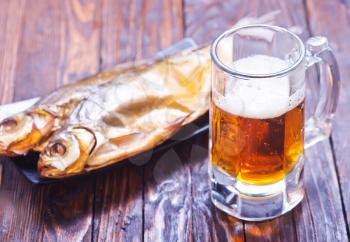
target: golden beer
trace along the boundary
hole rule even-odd
[[[211,161],[214,167],[230,175],[243,182],[251,184],[270,184],[283,179],[293,167],[295,163],[303,152],[304,142],[304,100],[300,104],[282,115],[271,119],[259,119],[240,117],[221,109],[212,102],[212,138]]]
[[[228,30],[221,34],[213,43],[211,48],[212,68],[212,86],[210,110],[209,171],[212,201],[217,208],[237,218],[249,221],[260,221],[277,217],[293,209],[304,197],[303,181],[304,147],[308,147],[328,137],[339,93],[339,74],[334,56],[328,45],[327,39],[320,36],[308,40],[306,49],[299,37],[285,29],[276,26],[262,25],[249,25]],[[305,127],[304,118],[304,107],[306,91],[306,69],[317,63],[323,63],[317,66],[322,75],[317,75],[326,86],[321,91],[316,111]]]

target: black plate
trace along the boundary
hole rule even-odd
[[[38,153],[31,153],[27,155],[11,158],[17,168],[26,179],[33,184],[39,185],[40,184],[45,184],[54,183],[71,179],[74,179],[104,172],[108,170],[115,169],[129,161],[125,160],[112,165],[95,170],[85,173],[76,175],[71,177],[59,179],[55,179],[41,178],[36,168],[39,155]],[[208,115],[207,113],[194,122],[185,126],[173,137],[169,140],[160,145],[155,148],[153,154],[167,149],[180,143],[184,141],[192,138],[197,135],[208,131],[209,126],[208,123]]]

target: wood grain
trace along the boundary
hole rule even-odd
[[[20,29],[22,25],[23,16],[24,12],[24,1],[0,1],[0,32],[4,34],[0,34],[0,104],[1,104],[10,102],[13,98],[14,88],[14,78],[16,64],[16,60],[18,48],[20,41]],[[4,164],[1,162],[8,162],[2,159],[0,162],[0,191],[2,186],[3,180],[3,176]],[[0,224],[4,225],[4,215],[0,215]],[[0,231],[4,231],[1,228],[0,226]]]
[[[3,169],[4,171],[3,165],[4,164],[0,163],[0,189],[1,189],[3,181],[2,182],[3,178]]]
[[[21,176],[10,162],[9,160],[4,160],[4,166],[2,181],[3,180],[0,192],[1,193],[0,232],[0,241],[29,241],[33,240],[38,241],[41,239],[42,235],[44,221],[43,220],[43,206],[44,188],[34,188]]]
[[[163,22],[171,25],[175,24],[171,18],[174,5],[172,1],[165,3],[161,1],[111,1],[107,0],[102,2],[102,20],[101,65],[102,69],[107,69],[112,67],[119,63],[130,61],[143,57],[148,57],[155,53],[159,48],[159,37],[160,29],[158,20],[162,18]],[[123,241],[142,241],[143,237],[143,169],[132,165],[122,168],[116,172],[108,174],[106,178],[100,177],[97,182],[95,205],[94,240]],[[170,45],[169,33],[165,32],[163,43]]]
[[[304,180],[306,196],[302,204],[303,209],[306,208],[310,210],[306,215],[302,214],[298,214],[296,209],[294,220],[295,219],[297,232],[299,241],[303,241],[308,238],[311,234],[305,234],[305,226],[311,226],[315,241],[347,241],[346,226],[343,215],[340,194],[340,190],[338,186],[335,168],[329,141],[325,141],[306,151],[306,159],[304,171]],[[309,216],[309,221],[304,221]]]
[[[279,218],[261,223],[257,223],[245,222],[245,235],[246,241],[296,241],[297,237],[292,213],[289,213]],[[245,5],[240,7],[251,14],[248,15],[257,17],[270,12],[276,11],[280,12],[275,21],[275,24],[286,27],[297,25],[304,27],[305,25],[305,19],[302,1],[297,1],[268,1],[263,4],[259,1],[248,1]],[[290,9],[295,9],[295,11],[290,11]],[[304,35],[305,37],[305,30]]]
[[[145,172],[145,202],[144,206],[145,216],[145,226],[144,235],[145,241],[191,241],[191,231],[192,227],[191,222],[191,179],[189,167],[181,161],[185,160],[181,156],[186,154],[183,149],[181,153],[176,150],[170,149],[160,154],[155,156],[151,164],[147,165]]]
[[[6,103],[11,101],[13,97],[14,89],[14,80],[15,70],[17,62],[17,54],[19,46],[21,39],[21,30],[24,13],[24,7],[25,1],[0,1],[0,30],[2,34],[0,36],[0,97],[0,103]]]
[[[181,162],[185,158],[181,158],[187,154],[186,150],[179,151],[171,149],[154,157],[150,163],[146,165],[144,172],[144,241],[192,241],[191,189],[190,170],[188,164]],[[142,23],[139,34],[142,38],[142,42],[138,42],[135,47],[144,51],[140,54],[136,54],[136,58],[142,56],[147,57],[159,50],[169,46],[183,37],[183,12],[182,1],[176,0],[170,1],[144,1],[143,11],[139,19]]]
[[[346,229],[343,217],[342,210],[340,192],[337,181],[335,168],[333,162],[332,152],[328,140],[306,151],[306,157],[304,173],[304,180],[306,195],[304,200],[301,205],[302,209],[299,208],[293,211],[293,219],[296,233],[295,238],[299,241],[313,240],[314,241],[347,241]],[[304,39],[309,33],[307,22],[307,15],[304,14],[302,1],[283,1],[279,7],[281,9],[284,19],[288,19],[286,25],[291,26],[296,24],[301,26],[304,30]],[[286,233],[277,240],[282,241],[287,237],[293,238],[291,233]],[[287,216],[271,221],[273,223],[277,221],[286,219],[289,216]],[[287,231],[283,227],[286,222],[282,222],[280,227],[282,227],[281,232]],[[267,240],[271,241],[275,241],[275,237],[268,237]],[[277,7],[277,2],[272,6]],[[306,231],[305,226],[310,226]],[[294,12],[289,10],[294,8]],[[249,240],[249,235],[246,239]]]
[[[277,219],[261,223],[245,223],[245,241],[293,241],[297,240],[302,241],[309,239],[314,241],[327,239],[337,241],[346,240],[345,225],[342,218],[341,201],[339,194],[339,190],[335,174],[335,169],[329,144],[323,144],[313,148],[307,152],[308,159],[305,174],[305,182],[307,185],[307,195],[302,205],[302,209],[298,209],[291,213]],[[302,35],[303,40],[308,35],[307,22],[304,10],[303,1],[294,0],[292,1],[250,1],[237,1],[227,2],[207,1],[206,4],[201,4],[194,1],[186,1],[186,34],[193,37],[200,42],[206,42],[224,30],[232,26],[234,21],[245,15],[258,16],[273,10],[279,10],[281,13],[275,22],[279,25],[287,27],[297,25],[301,26],[304,31]],[[317,225],[309,227],[313,223],[314,217],[317,217]],[[337,222],[334,226],[326,221],[335,221],[337,217]],[[317,189],[324,193],[314,194]],[[318,163],[310,165],[310,160]],[[320,211],[319,206],[326,208]],[[231,10],[231,14],[225,13]],[[323,169],[327,169],[326,175]],[[236,10],[232,14],[232,9]],[[313,237],[316,233],[318,237]],[[328,212],[327,208],[332,211]],[[322,216],[323,220],[318,217]],[[304,226],[308,226],[307,230]],[[333,230],[333,234],[329,232]]]
[[[347,222],[347,232],[349,237],[350,219],[350,197],[349,182],[350,165],[349,160],[350,152],[349,147],[350,143],[349,126],[350,119],[349,110],[350,97],[349,93],[350,85],[350,81],[348,77],[350,76],[350,67],[349,54],[350,48],[349,44],[350,34],[349,13],[350,9],[350,1],[334,1],[331,3],[328,1],[314,1],[308,0],[306,5],[308,14],[310,21],[310,27],[312,35],[324,35],[329,39],[330,43],[334,50],[340,67],[342,86],[336,117],[333,128],[332,138],[337,169],[337,173],[341,188],[344,209],[346,213],[345,215]]]
[[[33,86],[31,96],[36,92],[40,95],[57,87],[95,73],[99,70],[100,27],[101,11],[99,1],[93,0],[81,1],[73,0],[71,1],[36,1],[37,6],[33,3],[31,13],[26,21],[30,23],[25,29],[24,34],[28,34],[28,40],[24,41],[25,52],[21,54],[26,62],[31,58],[35,58],[35,62],[27,63],[19,73],[29,77]],[[87,180],[72,181],[67,184],[56,184],[48,187],[44,198],[44,222],[43,240],[48,241],[91,241],[92,235],[94,188],[95,180],[92,178]],[[22,75],[16,85],[23,80]],[[37,85],[45,88],[35,88]],[[22,87],[19,91],[26,91]],[[25,82],[21,86],[26,87]]]
[[[244,223],[216,209],[211,203],[207,172],[207,136],[203,135],[156,155],[145,165],[136,157],[130,164],[113,171],[84,180],[75,180],[60,184],[38,187],[29,185],[8,160],[1,158],[0,169],[0,241],[208,241],[349,241],[350,195],[348,176],[350,168],[348,160],[350,139],[348,133],[350,96],[347,92],[350,88],[350,84],[346,77],[350,74],[350,63],[348,59],[350,34],[348,1],[304,0],[279,1],[275,0],[252,1],[234,0],[230,1],[210,0],[203,1],[191,0],[100,0],[47,1],[43,0],[0,0],[0,103],[4,103],[45,94],[61,85],[74,81],[104,69],[108,69],[119,63],[152,56],[155,52],[170,45],[185,36],[194,38],[198,43],[207,43],[244,16],[259,16],[272,10],[282,11],[276,22],[285,27],[300,25],[304,31],[301,37],[305,40],[310,34],[324,34],[330,38],[340,64],[344,90],[341,94],[337,118],[335,122],[331,146],[328,140],[307,151],[304,175],[306,195],[301,205],[283,217],[260,223]],[[153,154],[148,153],[143,156],[148,160]]]
[[[103,0],[103,7],[104,11],[102,17],[103,21],[101,59],[103,69],[107,69],[112,67],[119,63],[130,61],[137,59],[150,57],[163,48],[170,46],[175,40],[179,40],[183,37],[182,22],[182,1],[176,0],[163,1],[159,0]]]
[[[112,171],[98,177],[95,193],[94,210],[93,241],[142,241],[142,228],[143,220],[142,205],[143,199],[142,188],[142,169],[128,164],[126,167],[120,167],[121,169]]]
[[[243,223],[240,221],[227,215],[215,208],[210,199],[210,189],[208,181],[207,158],[207,149],[202,147],[207,147],[208,137],[206,136],[197,140],[198,144],[190,145],[188,158],[184,160],[193,160],[190,164],[190,171],[192,186],[192,217],[193,237],[194,241],[244,241],[244,236]],[[240,5],[243,3],[239,1],[206,1],[205,3],[197,1],[186,0],[184,5],[185,19],[185,35],[194,39],[198,44],[209,43],[219,34],[234,24],[242,16],[246,13],[241,11]]]
[[[196,1],[186,1],[186,6],[185,10],[186,16],[186,33],[189,37],[193,37],[198,43],[205,43],[209,42],[219,34],[232,26],[243,17],[248,15],[254,17],[260,16],[261,14],[280,9],[285,6],[280,6],[278,1],[269,1],[265,4],[261,5],[261,1],[230,1],[232,2],[207,1],[205,5]],[[245,223],[245,237],[247,241],[258,241],[262,240],[269,241],[282,241],[287,238],[294,240],[296,236],[294,229],[294,223],[291,215],[287,215],[279,219],[262,223]],[[236,233],[229,234],[225,237],[221,231],[209,230],[209,234],[205,241],[220,241],[243,240],[242,230],[243,224],[239,221],[227,216],[220,216],[218,220],[212,219],[213,227],[222,225],[222,230],[229,231],[233,229]],[[207,182],[207,170],[203,169],[201,174],[196,173],[200,178],[196,180],[196,187],[201,185],[208,187]],[[199,216],[194,221],[194,227],[205,227],[208,222]],[[277,19],[280,25],[288,26],[292,20],[281,17]],[[208,208],[212,207],[209,196],[201,200]],[[203,230],[194,230],[194,236],[203,239]],[[215,214],[218,213],[215,209],[211,209],[212,217],[215,218]]]
[[[185,4],[184,8],[185,14],[185,35],[192,38],[199,43],[209,43],[217,36],[228,28],[233,26],[239,19],[248,14],[253,14],[246,11],[246,8],[249,4],[239,0],[227,1],[223,1],[211,0],[203,2],[204,1],[190,0],[185,0]]]
[[[11,241],[38,240],[41,236],[43,223],[42,216],[41,202],[43,195],[42,189],[36,190],[31,188],[31,186],[24,180],[7,159],[1,158],[3,164],[1,192],[0,201],[1,205],[0,220],[0,241]],[[23,24],[25,13],[26,1],[0,1],[0,94],[0,103],[10,102],[13,98],[16,72],[19,57],[18,53],[21,45]]]
[[[52,185],[48,187],[43,200],[45,209],[43,239],[45,241],[91,241],[92,233],[92,221],[93,199],[93,181],[70,181],[69,183]]]
[[[100,17],[98,5],[92,1],[78,2],[80,1],[31,1],[27,0],[22,8],[15,9],[13,16],[17,15],[18,10],[25,9],[26,13],[21,21],[21,28],[16,28],[16,24],[12,25],[17,35],[21,34],[20,46],[17,52],[13,52],[12,58],[16,58],[16,74],[12,77],[9,72],[9,77],[14,79],[15,87],[15,99],[18,100],[45,94],[61,85],[98,71],[99,55],[99,33],[98,22]],[[73,182],[68,185],[59,185],[44,187],[32,187],[13,169],[6,167],[4,183],[4,189],[9,191],[8,207],[12,218],[3,237],[7,241],[37,241],[42,240],[69,241],[80,241],[85,239],[90,240],[93,202],[93,180],[85,182]],[[11,67],[8,63],[6,67]]]
[[[195,142],[189,145],[190,149],[189,156],[187,159],[190,163],[191,176],[192,198],[193,235],[194,241],[235,241],[239,242],[245,240],[244,233],[244,224],[239,220],[226,214],[215,208],[211,201],[210,194],[210,189],[208,177],[208,135],[203,135],[196,138]]]
[[[155,54],[160,49],[168,46],[175,40],[180,38],[182,34],[182,17],[177,15],[182,12],[181,1],[116,1],[106,0],[102,2],[102,22],[101,65],[102,69],[107,69],[112,67],[119,63],[149,57]],[[143,211],[143,199],[147,205],[147,193],[143,196],[143,168],[134,165],[130,165],[115,172],[108,174],[107,177],[99,177],[97,181],[95,205],[94,236],[95,241],[103,240],[112,241],[148,241],[147,234],[143,235],[143,225],[148,221],[155,226],[157,221],[164,219],[163,216],[155,219],[152,212],[147,210]],[[157,233],[165,233],[165,231],[157,231]]]
[[[22,99],[47,94],[57,87],[93,74],[98,71],[99,59],[100,10],[98,1],[90,0],[79,2],[78,0],[66,1],[47,1],[43,0],[35,1],[27,1],[26,7],[28,11],[25,17],[23,26],[20,57],[18,63],[16,78],[16,99]]]

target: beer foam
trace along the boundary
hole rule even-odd
[[[283,77],[249,79],[248,80],[231,77],[226,80],[224,95],[216,94],[214,89],[214,100],[217,106],[226,111],[236,115],[248,118],[264,119],[277,117],[282,115],[297,106],[304,98],[304,94],[303,90],[290,96],[290,85],[288,76],[282,76]],[[256,55],[235,61],[231,65],[233,69],[239,72],[250,74],[266,74],[278,72],[288,68],[288,63],[281,59],[275,57],[263,55]]]

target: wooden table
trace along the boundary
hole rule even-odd
[[[330,38],[340,64],[343,84],[338,111],[332,138],[308,150],[304,176],[306,196],[301,205],[283,217],[262,223],[242,222],[217,210],[210,202],[207,175],[207,135],[203,135],[155,156],[145,166],[128,165],[90,179],[37,187],[30,185],[9,162],[3,161],[0,220],[0,241],[166,241],[348,241],[350,218],[350,130],[350,94],[350,82],[347,78],[350,74],[350,27],[349,23],[350,2],[345,0],[264,0],[233,0],[229,1],[215,0],[80,0],[0,0],[0,102],[4,103],[46,94],[57,87],[109,68],[119,63],[151,56],[158,51],[185,37],[191,37],[199,43],[205,43],[246,15],[259,16],[269,11],[281,9],[279,25],[286,26],[300,25],[303,30],[302,39],[312,35],[323,34]],[[173,164],[171,171],[157,175],[157,165],[164,160]]]

